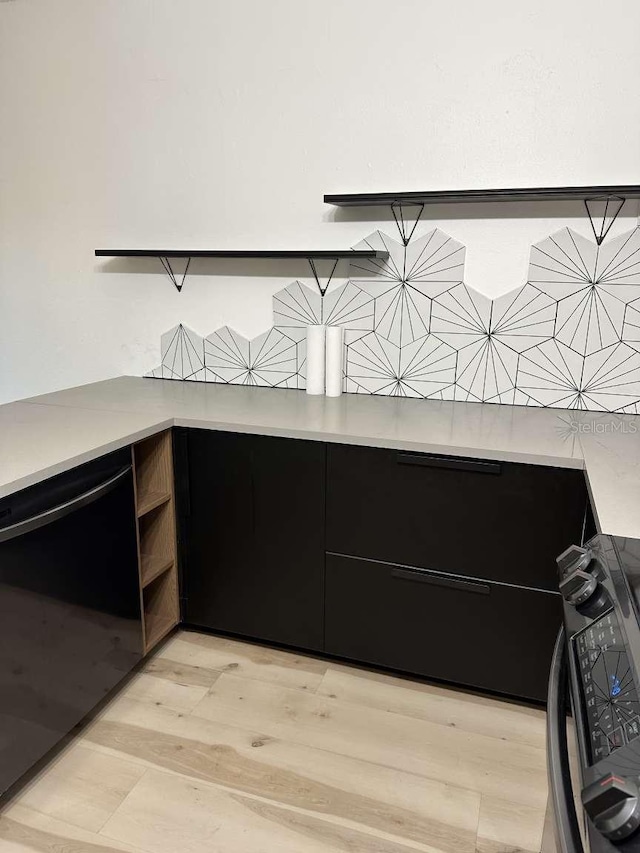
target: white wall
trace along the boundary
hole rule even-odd
[[[154,262],[106,262],[93,258],[94,247],[347,248],[381,224],[393,234],[384,211],[336,212],[322,204],[323,192],[640,183],[640,4],[635,0],[541,0],[527,4],[506,0],[394,0],[2,0],[0,10],[0,402],[125,373],[141,374],[159,362],[159,334],[180,320],[204,334],[227,322],[246,335],[255,335],[271,324],[271,295],[290,280],[308,274],[305,265],[224,262],[200,264],[179,296]],[[493,296],[525,281],[529,244],[566,224],[588,232],[579,204],[430,208],[424,229],[434,222],[467,245],[467,284]],[[629,202],[617,232],[635,225],[638,205]]]

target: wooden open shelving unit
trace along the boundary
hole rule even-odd
[[[178,624],[180,617],[178,583],[174,485],[171,432],[167,430],[133,445],[133,463],[135,474],[135,484],[140,590],[143,619],[145,654],[149,651]]]

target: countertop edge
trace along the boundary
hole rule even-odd
[[[347,434],[322,431],[248,424],[240,422],[183,417],[162,418],[146,427],[140,428],[105,443],[101,443],[81,453],[64,458],[54,464],[31,472],[23,477],[0,484],[0,498],[3,498],[78,466],[167,429],[174,427],[180,427],[298,439],[370,447],[454,456],[503,462],[538,465],[578,470],[585,470],[585,464],[582,456],[560,456],[519,451],[487,449],[463,445],[435,443],[388,438],[373,434]],[[82,406],[64,406],[68,409],[85,410]],[[42,405],[26,401],[25,405]],[[595,508],[594,499],[590,489],[591,498]]]
[[[156,434],[173,426],[173,419],[164,419],[164,420],[146,427],[135,430],[131,433],[92,448],[86,451],[64,459],[57,463],[38,470],[12,481],[0,485],[0,499],[7,497],[31,486],[35,485],[78,466],[91,461]]]
[[[231,432],[318,441],[359,446],[383,448],[470,458],[475,459],[538,465],[583,470],[585,460],[581,457],[569,457],[513,451],[491,450],[473,447],[385,438],[379,436],[363,434],[353,435],[295,428],[287,429],[277,427],[261,426],[225,421],[180,417],[176,417],[173,425],[177,427],[207,429],[213,431]]]

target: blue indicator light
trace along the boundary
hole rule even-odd
[[[621,690],[620,680],[616,676],[612,675],[610,676],[612,683],[610,696],[614,697],[620,694]]]

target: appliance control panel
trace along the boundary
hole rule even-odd
[[[637,686],[620,627],[614,610],[610,610],[573,637],[579,675],[581,680],[591,755],[591,764],[596,763],[624,745],[640,737],[640,700]]]

